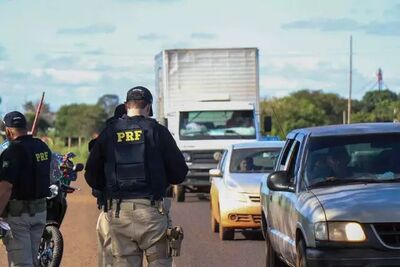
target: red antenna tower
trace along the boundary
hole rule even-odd
[[[382,70],[383,69],[379,68],[377,74],[377,82],[379,91],[383,90],[382,89],[383,81],[383,75]]]
[[[379,68],[376,74],[376,76],[377,80],[374,83],[370,88],[369,90],[376,90],[377,86],[379,91],[389,89],[387,85],[384,83],[383,78],[383,72],[381,68]]]

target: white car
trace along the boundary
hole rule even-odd
[[[262,177],[267,173],[272,172],[276,161],[285,142],[279,141],[257,141],[254,142],[231,145],[224,154],[217,168],[210,170],[211,182],[210,196],[211,198],[211,227],[213,232],[219,232],[220,240],[228,240],[234,238],[235,229],[260,228],[261,217],[260,198],[260,186]]]

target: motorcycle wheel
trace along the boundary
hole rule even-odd
[[[60,231],[56,226],[52,225],[47,225],[44,230],[39,248],[38,261],[40,267],[56,267],[60,266],[61,261],[63,253],[63,240],[62,235]]]

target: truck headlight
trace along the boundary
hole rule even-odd
[[[326,222],[319,222],[314,225],[315,231],[315,238],[318,240],[328,240],[328,233],[327,226]]]
[[[328,241],[351,242],[361,242],[366,240],[366,236],[362,227],[359,223],[353,222],[319,222],[315,224],[315,237],[317,240]]]
[[[186,162],[190,162],[191,161],[191,157],[190,153],[186,152],[183,152],[182,154]]]

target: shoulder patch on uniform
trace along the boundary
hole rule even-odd
[[[3,161],[2,168],[6,168],[9,167],[9,163],[10,165],[9,161]]]

